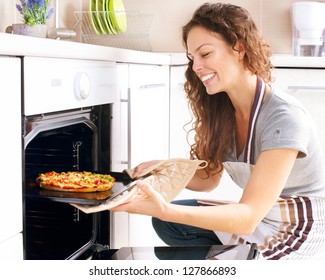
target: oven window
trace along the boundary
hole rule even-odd
[[[25,259],[64,259],[80,248],[90,240],[92,235],[92,216],[83,213],[66,203],[56,202],[40,198],[25,197],[25,218],[24,225]],[[93,170],[96,165],[97,158],[96,153],[97,146],[96,137],[96,132],[84,123],[76,124],[41,132],[31,140],[25,150],[25,188],[35,187],[35,180],[39,173],[48,171]]]

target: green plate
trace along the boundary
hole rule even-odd
[[[112,24],[118,32],[125,32],[127,29],[127,20],[125,10],[125,8],[122,0],[109,0],[109,8],[110,20]]]
[[[110,0],[105,0],[104,5],[105,3],[105,7],[102,8],[105,10],[105,18],[109,28],[110,34],[117,35],[119,33],[115,28],[112,23],[110,18],[109,5]]]
[[[101,5],[102,16],[102,20],[104,23],[106,30],[107,28],[108,34],[115,34],[115,30],[113,30],[110,22],[109,21],[108,17],[107,6],[109,2],[109,0],[102,0],[101,3],[99,1],[99,5]]]
[[[105,10],[103,9],[104,5],[103,5],[106,0],[97,0],[96,3],[96,12],[98,24],[103,35],[104,33],[105,35],[110,33],[110,31],[108,27],[107,20],[106,22]]]
[[[97,0],[90,0],[89,3],[89,13],[90,21],[95,32],[99,35],[101,34],[101,31],[96,18],[95,14],[96,8],[96,4]]]

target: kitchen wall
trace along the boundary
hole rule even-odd
[[[184,0],[180,1],[166,0],[162,1],[156,0],[149,1],[143,0],[136,1],[130,0],[124,0],[125,5],[131,10],[136,9],[138,5],[142,11],[154,13],[154,17],[150,33],[150,41],[154,50],[161,51],[169,50],[178,52],[183,50],[181,43],[181,28],[191,17],[196,8],[207,1],[205,0]],[[246,8],[251,14],[260,29],[273,48],[274,52],[279,53],[291,53],[291,34],[290,11],[290,6],[293,0],[229,0],[223,0],[219,1],[209,1],[216,2],[232,3]]]
[[[207,1],[207,0],[141,0],[123,0],[127,11],[137,11],[141,10],[145,13],[149,13],[154,15],[148,39],[153,51],[160,52],[182,52],[183,48],[180,40],[181,28],[189,19],[196,8]],[[264,36],[271,46],[275,54],[291,54],[291,31],[290,4],[301,0],[222,0],[220,1],[209,1],[212,2],[228,2],[242,6],[248,9]],[[59,23],[61,27],[66,27],[73,28],[76,22],[73,12],[76,10],[87,10],[88,6],[89,0],[55,0],[59,1],[60,7]],[[15,4],[19,0],[0,0],[0,32],[4,32],[7,26],[13,23],[17,23],[21,21],[20,15],[16,11]]]
[[[84,5],[84,7],[88,6],[88,0],[49,0],[51,6],[54,7],[56,6],[56,1],[59,1],[60,13],[58,16],[59,27],[64,27],[73,28],[76,22],[74,15],[74,11],[80,11]],[[22,16],[18,12],[16,8],[16,4],[20,4],[20,0],[0,0],[0,32],[5,32],[6,27],[14,23],[22,23]],[[56,14],[55,13],[48,23],[49,27],[55,26],[55,18]]]
[[[180,0],[176,1],[172,0],[124,0],[125,6],[130,10],[141,10],[144,12],[153,13],[154,17],[150,31],[150,42],[154,51],[172,51],[176,52],[183,51],[181,40],[181,28],[191,17],[197,7],[206,2],[215,2],[232,3],[246,8],[250,13],[264,36],[273,49],[273,52],[278,54],[282,53],[291,54],[291,26],[290,7],[293,2],[301,2],[301,0],[221,0],[217,1],[197,0]]]

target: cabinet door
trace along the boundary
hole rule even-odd
[[[128,153],[128,134],[129,126],[128,122],[129,116],[129,105],[128,101],[129,83],[128,85],[129,77],[128,73],[129,69],[129,65],[124,63],[117,63],[117,91],[120,99],[112,104],[112,118],[111,129],[112,133],[111,138],[111,171],[121,172],[125,169],[129,168]],[[124,212],[110,212],[110,245],[111,249],[117,249],[121,247],[129,246],[129,214]]]
[[[324,109],[325,99],[325,69],[276,69],[274,74],[275,78],[275,81],[274,85],[279,88],[300,100],[309,112],[314,120],[317,127],[322,147],[325,152],[325,113]]]
[[[4,190],[0,196],[0,221],[1,225],[0,236],[0,245],[6,240],[22,232],[22,159],[21,150],[22,150],[21,137],[21,66],[19,58],[0,57],[0,91],[3,98],[3,105],[0,111],[1,129],[0,161],[0,169],[1,185]],[[22,251],[22,243],[21,248]]]
[[[136,65],[130,65],[129,70],[130,88],[129,93],[130,111],[129,158],[131,168],[142,162],[155,159],[166,159],[169,155],[169,68],[164,66]],[[151,221],[151,217],[141,215],[129,214],[129,246],[151,246],[164,244],[156,234],[152,227]]]
[[[112,170],[117,171],[121,171],[126,168],[131,168],[144,161],[156,159],[163,159],[168,158],[169,154],[169,68],[164,66],[148,65],[139,65],[117,64],[117,81],[120,101],[113,104],[112,123],[112,129],[113,133],[112,142]],[[112,248],[119,248],[123,246],[144,246],[161,245],[163,244],[157,236],[152,227],[150,217],[117,212],[111,214],[111,237],[110,244]]]
[[[129,97],[130,107],[130,112],[129,157],[131,168],[142,162],[155,159],[166,159],[169,155],[169,68],[165,66],[139,65],[130,65],[129,69],[130,89]]]
[[[128,153],[128,142],[129,125],[128,121],[129,117],[129,104],[128,100],[129,84],[128,85],[129,75],[128,73],[129,69],[129,65],[124,63],[119,63],[116,65],[117,73],[117,89],[119,97],[117,101],[112,104],[112,114],[111,123],[112,127],[111,144],[111,170],[113,171],[122,172],[124,169],[129,168]]]

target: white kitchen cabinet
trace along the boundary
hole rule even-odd
[[[169,66],[149,65],[127,64],[117,64],[117,83],[120,96],[120,102],[113,103],[113,131],[119,135],[113,135],[112,144],[112,156],[113,160],[112,167],[112,171],[120,171],[126,168],[134,167],[142,162],[154,159],[163,159],[168,158],[169,154]]]
[[[128,101],[129,87],[129,65],[125,63],[117,63],[116,67],[117,71],[117,88],[119,97],[119,101],[112,103],[112,124],[111,153],[111,170],[114,171],[120,172],[129,167],[130,165],[128,157],[129,141],[129,111],[130,105]]]
[[[168,157],[169,153],[169,66],[138,65],[132,64],[129,66],[130,104],[130,142],[131,142],[129,154],[130,154],[130,165],[133,167],[144,161],[155,159],[164,159]]]
[[[119,135],[113,135],[112,148],[112,171],[120,171],[126,168],[134,167],[142,162],[155,159],[165,159],[169,157],[169,66],[151,65],[129,64],[117,64],[117,80],[118,88],[121,97],[119,102],[113,103],[113,130]],[[118,248],[122,246],[145,246],[158,245],[162,243],[154,231],[151,224],[151,217],[122,213],[112,213],[111,242],[113,248]]]
[[[3,101],[3,105],[0,111],[1,129],[0,162],[0,175],[2,182],[3,191],[0,197],[0,221],[1,225],[0,236],[0,249],[1,251],[11,247],[11,240],[16,240],[15,245],[16,249],[6,255],[1,252],[0,259],[9,256],[15,259],[22,259],[22,254],[23,250],[21,234],[22,230],[22,180],[21,129],[21,62],[19,58],[9,57],[0,57],[0,90]],[[20,236],[16,238],[13,237]]]
[[[325,69],[317,69],[307,68],[303,69],[297,68],[277,68],[274,72],[275,81],[273,85],[279,88],[300,100],[309,112],[313,118],[317,127],[322,147],[325,153],[325,113],[324,109],[325,101]]]
[[[169,66],[163,66],[135,65],[130,65],[129,71],[130,95],[129,93],[130,111],[130,145],[129,158],[131,168],[142,162],[154,159],[166,159],[169,155]],[[142,246],[159,245],[161,242],[154,231],[151,224],[151,217],[131,214],[129,217],[129,246]]]

